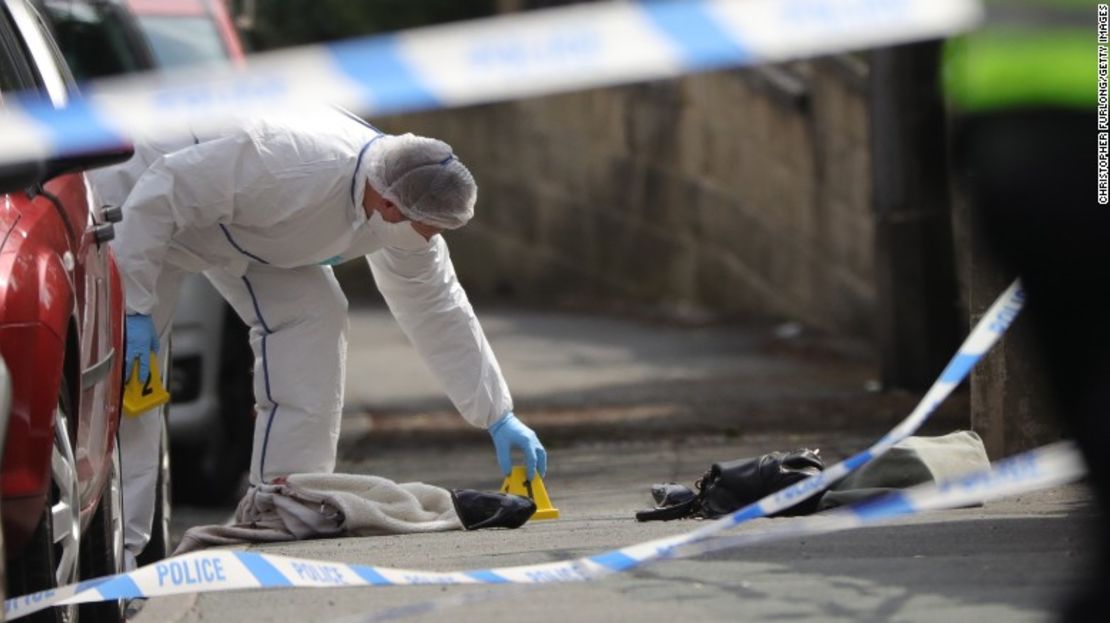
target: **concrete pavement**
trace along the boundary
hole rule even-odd
[[[831,460],[861,449],[910,410],[914,397],[869,392],[864,388],[874,367],[864,351],[849,343],[774,328],[684,328],[622,320],[519,312],[488,312],[481,315],[516,394],[519,415],[536,427],[552,455],[546,486],[563,516],[555,521],[533,522],[518,530],[329,540],[257,547],[257,551],[366,564],[444,570],[536,563],[580,556],[693,529],[698,522],[636,523],[632,514],[649,503],[648,485],[666,480],[691,484],[711,462],[801,446],[819,447]],[[226,593],[152,600],[138,617],[138,621],[354,621],[431,599],[441,610],[402,618],[413,621],[676,621],[1049,621],[1063,594],[1085,574],[1088,526],[1093,520],[1086,492],[1079,484],[967,509],[918,515],[889,525],[719,552],[697,559],[663,562],[594,584],[551,586],[530,590],[472,587],[414,587]],[[348,402],[340,470],[459,487],[493,490],[501,483],[486,433],[467,429],[429,385],[420,367],[380,309],[354,312]],[[931,431],[942,432],[961,422],[959,396]],[[751,521],[742,531],[790,519]],[[447,603],[464,595],[475,602],[463,606]]]
[[[919,397],[903,392],[876,392],[876,364],[871,353],[856,340],[810,333],[794,324],[686,326],[626,318],[567,313],[497,309],[478,312],[513,393],[518,415],[543,431],[545,441],[602,439],[616,436],[622,439],[713,433],[735,436],[754,433],[825,430],[884,431],[907,414]],[[374,428],[369,443],[402,443],[410,432],[421,445],[434,441],[450,444],[486,438],[460,419],[385,310],[371,307],[352,311],[346,394],[345,437]],[[966,395],[960,393],[945,403],[935,419],[937,431],[967,425]]]

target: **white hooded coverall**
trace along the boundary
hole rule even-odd
[[[331,108],[309,118],[252,120],[231,131],[174,144],[141,143],[129,162],[94,173],[93,181],[105,202],[124,206],[113,247],[123,276],[128,313],[151,314],[161,339],[163,360],[180,282],[186,272],[203,272],[247,324],[255,357],[254,384],[256,419],[250,477],[252,485],[293,473],[328,472],[334,470],[344,387],[348,305],[330,266],[362,255],[367,258],[376,283],[396,320],[466,420],[484,429],[513,408],[510,394],[491,348],[456,276],[442,235],[426,240],[407,223],[387,224],[376,211],[369,221],[361,204],[379,130]],[[150,538],[162,416],[150,412],[121,423],[126,548],[137,556]]]

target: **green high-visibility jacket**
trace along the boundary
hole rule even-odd
[[[980,29],[945,43],[942,63],[942,80],[946,96],[952,106],[967,113],[1009,109],[1045,107],[1092,109],[1096,106],[1099,69],[1098,35],[1099,27],[1098,3],[1092,0],[1008,0],[1004,2],[987,2],[987,19]]]

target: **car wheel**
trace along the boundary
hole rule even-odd
[[[170,524],[172,513],[172,500],[171,489],[172,485],[168,430],[168,422],[164,421],[162,431],[159,452],[159,469],[156,486],[155,512],[152,525],[150,540],[142,552],[137,558],[137,565],[142,566],[159,561],[169,556],[173,552]],[[168,406],[164,409],[168,414]]]
[[[81,577],[87,579],[118,574],[124,570],[123,554],[122,491],[118,443],[113,451],[108,481],[102,493],[98,508],[82,539],[81,546]],[[79,608],[80,620],[102,623],[118,623],[124,620],[122,600],[82,604]]]
[[[23,555],[12,561],[8,572],[10,595],[20,595],[67,585],[77,581],[80,540],[78,481],[68,418],[71,412],[68,385],[63,378],[54,417],[54,441],[51,459],[51,481],[50,502]],[[28,616],[29,621],[54,623],[76,621],[78,606],[56,606]]]

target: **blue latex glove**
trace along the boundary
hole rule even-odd
[[[150,351],[158,352],[159,342],[154,324],[150,315],[142,314],[130,314],[125,317],[126,343],[125,375],[129,377],[131,373],[131,367],[135,358],[139,358],[139,368],[140,380],[146,380],[150,374]]]
[[[498,462],[502,472],[507,476],[511,470],[511,451],[513,447],[518,447],[523,451],[528,480],[532,480],[537,472],[543,477],[546,473],[546,467],[547,461],[546,452],[535,433],[528,427],[517,419],[512,412],[509,412],[488,429],[495,447]]]

